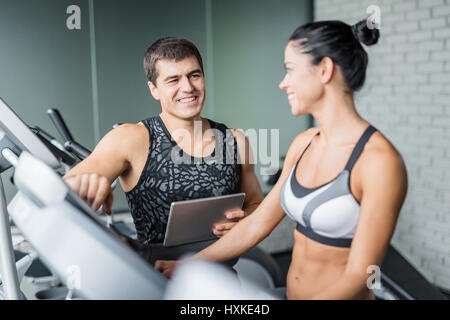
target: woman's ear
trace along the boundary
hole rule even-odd
[[[154,98],[154,99],[159,101],[160,99],[158,89],[151,81],[147,81],[149,82],[147,83],[151,93]]]
[[[332,80],[334,72],[335,66],[335,65],[332,59],[328,57],[324,57],[320,63],[320,69],[319,67],[320,75],[320,79],[322,83],[323,84],[327,84]]]

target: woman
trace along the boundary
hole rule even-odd
[[[289,148],[280,179],[268,195],[255,211],[235,226],[228,234],[195,256],[214,261],[221,261],[240,255],[257,244],[269,235],[286,214],[298,223],[294,233],[295,242],[292,253],[292,259],[287,278],[286,298],[291,299],[373,299],[374,295],[368,285],[368,279],[372,274],[373,266],[380,266],[394,231],[398,216],[407,192],[407,177],[405,165],[399,153],[388,140],[357,113],[354,102],[354,92],[363,87],[368,61],[368,56],[361,44],[372,45],[378,41],[379,33],[377,29],[370,30],[363,20],[352,27],[340,21],[322,21],[307,24],[296,29],[290,38],[285,50],[285,61],[286,75],[279,87],[286,91],[293,116],[311,114],[319,125],[298,135]],[[158,261],[154,267],[165,275],[170,277],[178,261]]]

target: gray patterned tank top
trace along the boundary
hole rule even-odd
[[[237,192],[241,169],[236,141],[231,131],[223,124],[208,120],[215,137],[215,148],[212,154],[206,157],[194,157],[184,153],[173,139],[159,115],[141,121],[148,129],[150,140],[148,155],[146,163],[136,186],[125,195],[133,218],[137,233],[137,239],[142,245],[163,242],[171,203],[177,201],[232,194]]]

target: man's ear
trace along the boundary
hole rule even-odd
[[[333,76],[335,69],[335,65],[332,59],[328,57],[324,57],[321,62],[320,65],[319,72],[320,70],[320,78],[322,83],[325,84],[329,83],[333,77]]]
[[[159,101],[160,99],[158,89],[151,81],[147,81],[149,82],[147,83],[151,93],[155,100]]]

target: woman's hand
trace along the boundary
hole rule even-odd
[[[239,209],[240,210],[234,210],[226,212],[226,217],[228,221],[223,223],[217,224],[214,226],[212,232],[219,238],[223,236],[236,225],[239,221],[247,216],[247,215],[244,211]]]
[[[178,260],[157,260],[155,263],[154,267],[157,271],[161,273],[167,278],[171,278],[176,267],[178,266],[179,262]]]

